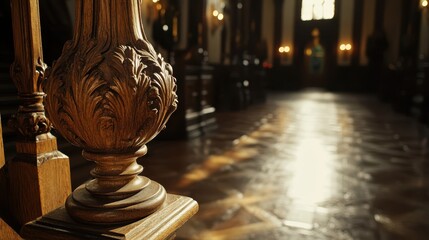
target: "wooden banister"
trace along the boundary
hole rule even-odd
[[[43,61],[38,0],[12,0],[11,7],[15,55],[15,59],[10,71],[13,80],[18,90],[20,105],[17,113],[8,124],[15,129],[19,137],[16,143],[16,156],[8,165],[10,189],[10,207],[13,217],[22,225],[61,206],[71,191],[69,158],[57,150],[56,138],[50,134],[51,124],[45,115],[43,100],[45,95],[41,88],[41,83],[44,79],[46,65]]]

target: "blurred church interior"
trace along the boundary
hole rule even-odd
[[[177,82],[178,107],[161,133],[148,144],[148,154],[138,161],[144,168],[143,174],[162,184],[168,192],[188,196],[198,201],[200,211],[177,231],[175,239],[233,239],[390,240],[428,239],[429,233],[429,58],[429,9],[427,0],[141,0],[142,20],[146,36],[163,58],[172,65]],[[9,0],[1,0],[0,15],[2,34],[0,41],[0,107],[3,135],[5,162],[2,171],[6,177],[8,164],[16,155],[15,143],[19,137],[8,125],[9,118],[17,112],[20,102],[9,70],[14,58],[13,26]],[[39,5],[44,62],[49,66],[60,56],[65,42],[73,37],[75,0],[39,0]],[[82,157],[80,148],[71,145],[53,127],[52,133],[58,138],[58,149],[70,158],[71,185],[73,189],[91,178],[90,171],[93,165]],[[7,207],[8,195],[4,182],[0,189],[0,217],[18,233],[21,227]]]

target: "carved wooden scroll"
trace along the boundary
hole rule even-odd
[[[66,209],[71,217],[81,222],[98,224],[130,222],[149,215],[162,206],[166,196],[164,188],[156,182],[139,175],[144,168],[136,163],[136,159],[146,154],[146,143],[155,137],[165,126],[166,122],[177,106],[176,85],[171,66],[165,62],[148,41],[143,30],[140,0],[77,0],[76,5],[76,18],[74,36],[72,40],[66,43],[62,55],[54,64],[44,85],[44,89],[47,93],[46,106],[49,118],[60,133],[71,143],[84,149],[83,156],[87,159],[95,162],[96,166],[91,172],[94,179],[78,187],[67,200]]]

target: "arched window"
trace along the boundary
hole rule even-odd
[[[335,0],[302,0],[301,16],[301,20],[305,21],[316,20],[327,19],[331,19],[334,17],[335,11]]]

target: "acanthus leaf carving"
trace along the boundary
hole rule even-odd
[[[73,39],[66,44],[60,58],[55,62],[42,87],[47,91],[46,104],[47,113],[56,128],[69,142],[83,148],[83,157],[95,162],[96,166],[91,173],[94,178],[74,191],[65,204],[67,212],[76,220],[88,223],[100,224],[107,223],[122,223],[145,217],[161,207],[166,197],[165,189],[159,184],[139,175],[143,169],[135,160],[147,153],[146,143],[154,138],[164,127],[170,116],[177,107],[176,82],[170,65],[166,63],[147,40],[141,22],[141,0],[76,0],[76,24]],[[101,200],[109,204],[94,207],[92,202]]]
[[[101,47],[92,40],[84,47],[80,46],[74,55],[66,53],[73,50],[72,44],[67,44],[64,50],[63,55],[54,65],[48,76],[50,80],[43,86],[48,93],[46,107],[49,115],[57,129],[73,144],[95,152],[110,150],[116,152],[136,150],[156,136],[163,128],[167,120],[177,107],[176,83],[170,65],[164,62],[160,56],[156,54],[151,45],[142,41],[134,46],[120,45],[103,52],[106,46]],[[69,66],[64,69],[56,66]],[[101,137],[93,139],[94,134]],[[49,112],[56,112],[52,117]]]
[[[41,88],[42,84],[45,79],[45,74],[47,70],[48,66],[44,63],[42,59],[39,57],[35,66],[35,70],[37,78],[36,87],[38,92],[42,91]]]
[[[37,135],[44,134],[50,132],[52,125],[48,118],[47,118],[43,112],[38,112],[22,113],[18,113],[12,116],[8,123],[8,127],[17,131],[26,139],[35,139]]]
[[[20,102],[21,102],[19,107],[17,113],[12,116],[7,125],[12,129],[16,131],[27,140],[34,140],[37,135],[44,134],[50,132],[52,125],[51,121],[46,117],[43,102],[43,100],[46,95],[44,92],[35,92],[31,93],[20,93],[18,94]]]

